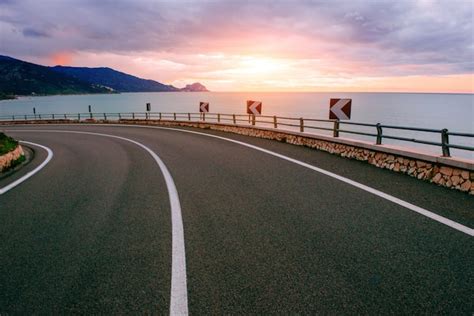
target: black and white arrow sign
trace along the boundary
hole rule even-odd
[[[258,101],[254,101],[248,100],[247,103],[247,114],[260,115],[261,115],[262,109],[262,102]]]
[[[348,120],[350,119],[351,113],[351,107],[352,99],[330,99],[330,104],[329,119]]]
[[[200,102],[199,109],[200,112],[204,113],[208,113],[209,111],[209,103],[207,102]]]

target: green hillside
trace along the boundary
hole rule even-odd
[[[4,56],[0,56],[0,99],[6,99],[11,98],[16,95],[41,95],[64,94],[108,93],[110,92],[110,89],[100,86],[91,84],[66,75],[62,74],[47,67],[34,64],[22,61],[12,58]]]

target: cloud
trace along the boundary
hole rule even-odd
[[[29,28],[24,28],[22,32],[25,37],[49,37],[49,34],[46,32],[42,30],[40,30]]]
[[[169,78],[182,73],[197,78],[220,70],[230,75],[235,56],[251,56],[295,61],[301,68],[314,67],[311,73],[318,76],[383,76],[450,75],[472,73],[474,69],[473,7],[470,1],[386,0],[292,1],[288,0],[260,1],[232,0],[224,1],[195,1],[107,0],[103,1],[55,0],[21,0],[17,1],[0,1],[0,53],[21,57],[46,60],[57,52],[68,52],[82,56],[114,55],[132,59],[135,66],[162,68]],[[229,61],[214,60],[214,64],[195,56],[216,56],[220,54]],[[199,63],[207,65],[207,71],[203,70]],[[151,62],[149,58],[164,57]],[[143,60],[134,60],[144,55]],[[80,62],[86,59],[76,58]]]

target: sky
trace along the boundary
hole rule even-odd
[[[474,92],[474,2],[469,0],[353,0],[299,1],[283,0],[263,1],[224,0],[220,1],[82,0],[0,0],[0,54],[46,65],[63,65],[112,68],[141,77],[180,87],[193,82],[200,82],[213,91],[323,91]]]

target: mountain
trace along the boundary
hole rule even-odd
[[[189,84],[184,87],[185,88],[180,89],[180,91],[187,92],[208,92],[207,88],[203,85],[197,82],[190,85]]]
[[[66,67],[64,66],[57,66],[50,68],[53,70],[60,73],[94,85],[99,85],[109,87],[119,92],[160,92],[179,91],[179,89],[173,86],[163,84],[153,80],[148,80],[137,77],[109,68]]]
[[[96,68],[58,66],[52,67],[43,66],[23,61],[10,57],[0,55],[0,99],[6,99],[13,98],[17,95],[41,95],[64,94],[106,93],[119,92],[151,92],[208,91],[201,83],[194,83],[181,89],[152,80],[144,79],[109,68],[102,67]]]
[[[103,86],[82,81],[67,75],[57,72],[46,66],[42,66],[5,56],[0,56],[0,99],[11,98],[16,95],[40,95],[63,94],[107,93],[111,90]]]

